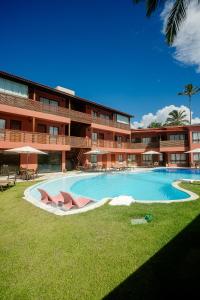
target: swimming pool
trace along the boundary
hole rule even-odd
[[[91,198],[97,202],[105,198],[111,198],[123,195],[131,196],[138,201],[150,201],[154,202],[162,201],[160,202],[185,200],[191,197],[191,194],[179,189],[172,185],[175,180],[183,179],[200,180],[200,170],[186,169],[158,168],[150,171],[146,170],[142,172],[132,171],[134,172],[122,172],[98,174],[91,174],[75,176],[68,176],[38,184],[29,189],[29,195],[37,201],[40,201],[40,195],[37,189],[39,187],[44,189],[53,195],[57,194],[60,191],[68,191],[75,196],[83,196]]]

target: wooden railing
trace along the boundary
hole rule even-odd
[[[159,148],[159,142],[152,142],[147,144],[145,143],[131,143],[131,148],[134,149],[152,149]]]
[[[126,129],[128,130],[130,129],[130,125],[125,124],[97,117],[97,118],[94,117],[90,114],[78,111],[73,110],[69,110],[69,109],[64,107],[44,104],[38,101],[35,101],[31,99],[25,99],[21,97],[16,97],[11,95],[1,94],[0,92],[0,104],[9,105],[9,106],[16,107],[24,109],[52,114],[61,116],[71,118],[72,121],[74,121],[82,123],[90,124],[93,122],[95,123],[113,127],[122,129]]]
[[[91,148],[91,139],[83,137],[80,137],[70,136],[70,143],[71,147],[76,148]]]
[[[187,147],[188,145],[188,141],[186,140],[167,140],[163,141],[160,141],[160,148],[165,147]]]
[[[19,97],[12,96],[8,95],[0,94],[0,104],[2,104],[29,110],[47,113],[61,116],[68,117],[69,117],[69,109],[68,109],[64,107],[57,106],[44,104],[38,101],[35,101],[30,99],[26,99]]]
[[[4,129],[0,129],[0,141],[3,142],[12,142],[28,144],[52,144],[65,145],[69,145],[70,141],[68,136],[60,135],[51,135],[44,133],[33,132],[23,131]]]
[[[118,122],[112,121],[114,120],[107,119],[96,117],[93,116],[92,119],[93,122],[98,124],[105,125],[111,127],[119,128],[121,129],[130,130],[130,126],[129,124],[125,124]]]
[[[152,149],[157,148],[159,147],[159,143],[153,143],[147,144],[139,143],[121,142],[114,141],[110,140],[102,140],[100,139],[96,141],[92,141],[92,145],[95,146],[99,147],[112,148],[130,149]]]

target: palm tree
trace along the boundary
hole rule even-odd
[[[182,23],[186,17],[188,4],[194,0],[175,0],[174,2],[171,10],[168,17],[166,26],[165,31],[166,43],[167,41],[168,45],[172,45]],[[149,17],[155,12],[157,8],[161,5],[163,6],[164,4],[167,0],[161,0],[163,1],[157,0],[146,0],[146,16]],[[133,0],[133,2],[137,4],[138,3],[145,1],[143,0]],[[195,0],[199,4],[200,4],[200,0]]]
[[[153,121],[153,123],[152,121],[148,127],[149,128],[158,128],[162,127],[162,123],[155,121]]]
[[[190,125],[192,120],[191,104],[192,96],[200,92],[200,88],[192,85],[193,84],[187,84],[185,87],[185,88],[183,92],[179,92],[178,95],[187,96],[189,97],[189,102],[190,118]]]
[[[184,110],[180,111],[176,110],[174,110],[170,112],[166,121],[166,126],[176,126],[187,125],[185,124],[189,123],[187,119],[186,118],[187,116],[185,111]]]

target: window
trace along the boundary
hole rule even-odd
[[[142,143],[147,144],[151,143],[151,137],[143,137],[142,139]]]
[[[97,163],[97,155],[95,154],[91,154],[91,163]]]
[[[96,132],[92,132],[92,141],[97,141],[98,137],[98,134]]]
[[[100,114],[100,118],[107,120],[111,119],[109,117],[109,115],[104,114]]]
[[[169,135],[169,140],[185,140],[185,134],[175,134],[173,135]]]
[[[132,154],[128,154],[128,159],[127,157],[128,162],[132,162],[136,161],[136,155]]]
[[[0,140],[3,140],[5,137],[5,129],[4,131],[6,122],[4,119],[0,119]]]
[[[16,130],[21,130],[21,121],[15,120],[11,120],[10,124],[10,128]]]
[[[97,118],[98,116],[98,112],[93,110],[92,111],[92,117]]]
[[[172,154],[170,155],[170,159],[171,163],[185,163],[186,161],[186,154],[184,153],[174,153],[176,154]]]
[[[58,127],[50,126],[49,129],[49,134],[52,135],[58,135],[59,131]]]
[[[46,125],[44,124],[38,124],[37,129],[38,132],[42,133],[46,133]]]
[[[4,119],[0,119],[0,129],[5,129],[5,127],[6,121]]]
[[[200,153],[195,153],[193,156],[194,161],[196,162],[200,162]]]
[[[117,114],[117,122],[127,124],[131,123],[129,121],[129,117],[119,114]]]
[[[115,136],[115,140],[119,143],[122,143],[122,136]]]
[[[141,143],[141,138],[137,137],[136,138],[132,138],[132,143]]]
[[[200,132],[194,132],[193,131],[192,136],[193,143],[200,143]]]
[[[143,159],[143,161],[152,161],[152,155],[150,154],[144,154],[146,155],[142,155]]]
[[[21,97],[28,98],[28,86],[27,86],[23,84],[19,83],[9,80],[2,78],[0,78],[0,92],[3,93]]]
[[[118,162],[123,162],[123,155],[122,154],[118,154]]]
[[[48,98],[40,97],[40,102],[45,105],[49,105],[57,107],[58,105],[58,101],[49,99]]]

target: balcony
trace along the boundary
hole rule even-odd
[[[76,148],[91,148],[91,140],[87,138],[83,137],[68,136],[62,135],[50,135],[46,133],[31,132],[25,131],[14,130],[6,129],[0,129],[0,139],[1,147],[6,149],[7,148],[22,146],[27,145],[31,145],[37,147],[41,149],[54,150],[70,150],[70,146]]]
[[[29,99],[19,98],[21,97],[16,97],[8,95],[0,94],[0,104],[6,105],[19,108],[45,113],[61,116],[65,117],[69,117],[69,109],[63,107],[50,105],[47,105],[40,102]]]
[[[32,144],[51,145],[70,145],[70,140],[68,136],[60,135],[57,136],[44,133],[33,132],[4,129],[0,129],[0,138],[1,146],[3,146],[3,141],[6,145],[8,144],[9,146],[9,143],[14,143],[26,145]]]
[[[94,117],[94,115],[92,118],[92,122],[98,124],[111,127],[127,130],[130,130],[130,126],[129,124],[125,124],[113,121],[114,120],[100,118],[98,117]]]
[[[149,149],[149,150],[157,148],[159,148],[159,142],[152,142],[147,144],[145,143],[131,143],[130,145],[132,150],[133,149],[139,149],[137,150],[141,149],[145,150]]]
[[[72,148],[91,148],[91,139],[83,137],[80,137],[70,136],[70,144]]]
[[[69,110],[69,109],[64,107],[58,106],[49,105],[41,103],[41,102],[30,99],[26,99],[9,95],[1,94],[0,92],[0,104],[1,104],[28,110],[33,111],[55,115],[69,118],[73,121],[88,124],[95,123],[116,128],[130,130],[130,126],[126,124],[119,123],[111,120],[107,120],[99,117],[95,118],[90,114],[73,110]]]
[[[165,148],[173,148],[173,146],[176,150],[176,148],[180,148],[180,150],[187,150],[187,148],[189,144],[187,140],[167,140],[163,141],[160,141],[160,149]]]

